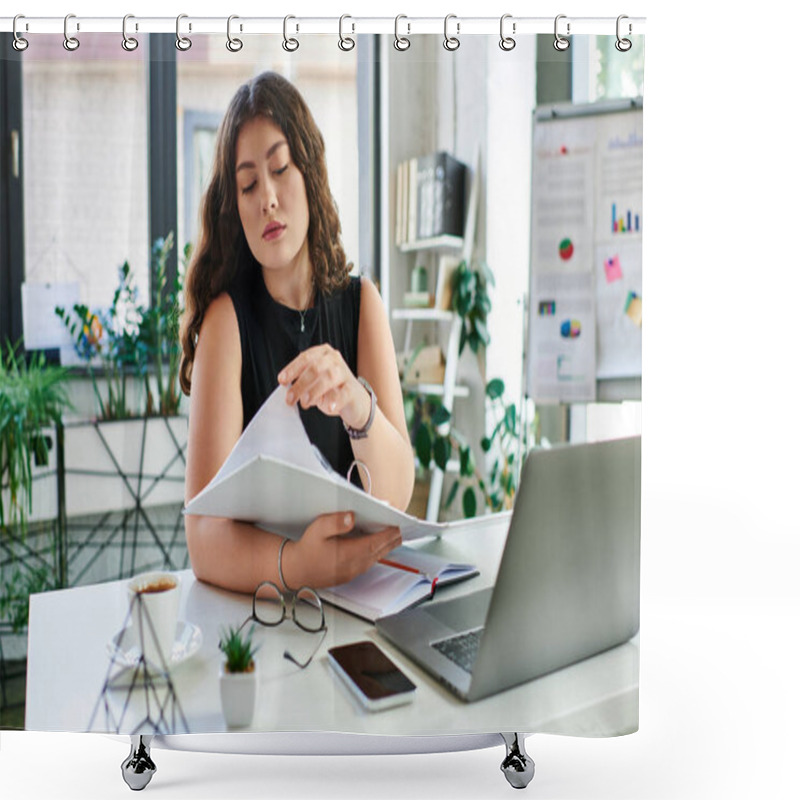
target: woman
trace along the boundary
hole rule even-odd
[[[212,479],[257,409],[279,384],[287,387],[287,403],[297,403],[308,435],[342,475],[355,459],[367,467],[372,494],[405,510],[413,488],[413,456],[406,428],[391,332],[380,295],[367,279],[351,278],[340,239],[340,223],[328,184],[322,137],[302,97],[290,83],[275,73],[263,73],[238,89],[220,126],[210,184],[203,199],[200,241],[187,274],[182,343],[181,387],[191,395],[185,497],[192,498]],[[186,516],[186,537],[193,570],[199,579],[236,591],[250,592],[264,579],[290,589],[336,585],[359,575],[401,543],[399,531],[392,527],[367,536],[342,536],[353,530],[353,514],[345,511],[316,517],[296,543],[244,523],[222,518]],[[360,481],[368,480],[359,464]]]

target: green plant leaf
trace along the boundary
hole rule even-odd
[[[434,412],[431,419],[432,423],[436,428],[450,421],[451,417],[451,413],[443,405],[439,405]]]
[[[449,437],[443,437],[437,435],[434,440],[433,449],[433,454],[435,462],[438,468],[445,472],[450,457],[452,448]]]
[[[460,333],[459,346],[459,354],[460,356],[465,347],[467,340],[468,333],[466,325],[462,325]]]
[[[481,440],[481,447],[484,453],[488,453],[492,445],[492,440],[484,436]]]
[[[481,344],[485,347],[490,343],[490,335],[484,320],[476,316],[473,322],[474,326],[474,330]]]
[[[452,504],[457,494],[460,485],[457,479],[452,485],[448,493],[446,501],[444,505],[444,509],[448,510]]]
[[[510,435],[515,436],[516,434],[516,406],[512,404],[506,408],[504,419],[506,429]]]
[[[460,475],[463,477],[470,477],[474,474],[475,468],[475,463],[471,448],[468,446],[460,450],[459,456],[460,458]]]
[[[462,507],[465,518],[471,518],[475,516],[477,509],[477,498],[473,487],[469,486],[464,491],[462,498]]]
[[[415,402],[413,396],[405,395],[403,399],[405,419],[407,427],[410,430],[413,426],[416,408]]]
[[[429,466],[431,458],[431,447],[432,449],[431,436],[428,427],[423,424],[419,426],[415,438],[414,447],[421,465],[426,468]]]
[[[240,631],[231,626],[223,630],[220,640],[219,647],[226,657],[226,663],[229,672],[245,672],[249,666],[259,648],[252,645],[252,639],[254,627],[251,626],[246,636],[242,636]]]
[[[486,393],[489,398],[493,400],[499,399],[503,394],[505,390],[504,380],[497,378],[493,378],[486,386]]]

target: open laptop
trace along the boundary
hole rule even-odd
[[[525,462],[495,587],[449,600],[414,607],[376,621],[379,632],[463,699],[471,702],[548,673],[628,641],[639,629],[641,437],[531,451]]]

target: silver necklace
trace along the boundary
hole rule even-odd
[[[314,283],[312,279],[310,293],[307,302],[306,306],[303,310],[298,310],[300,317],[300,331],[301,333],[305,332],[305,315],[309,309],[313,298],[314,288]]]

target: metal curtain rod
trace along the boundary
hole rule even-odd
[[[498,34],[502,27],[509,36],[559,32],[562,37],[580,34],[601,34],[614,35],[619,31],[620,19],[624,22],[623,36],[645,33],[645,17],[572,17],[565,15],[554,17],[515,17],[505,14],[501,23],[501,17],[460,17],[451,14],[446,21],[444,17],[358,17],[347,15],[341,17],[232,17],[202,17],[180,15],[180,30],[183,35],[212,34],[227,34],[230,24],[235,34],[284,34],[288,22],[291,34],[393,34],[399,31],[404,36],[419,34],[441,34],[446,30],[453,36]],[[68,21],[63,17],[42,17],[18,15],[15,28],[15,17],[0,17],[0,32],[16,31],[18,35],[64,33],[67,26],[70,35],[93,33],[123,33],[123,17],[87,17],[69,14]],[[125,21],[126,34],[176,33],[176,17],[139,17],[128,15]]]

